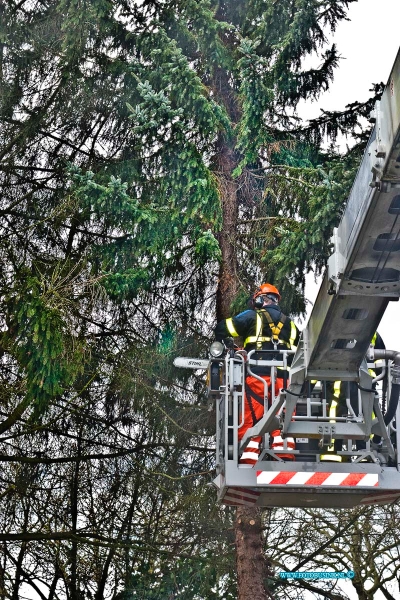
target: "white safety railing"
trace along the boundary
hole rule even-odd
[[[296,408],[289,420],[295,423],[308,423],[307,434],[296,437],[296,450],[286,447],[286,437],[292,437],[290,430],[282,435],[284,442],[284,448],[275,453],[271,446],[272,442],[269,433],[271,429],[281,428],[286,408],[286,401],[275,394],[275,383],[278,376],[282,379],[277,369],[287,369],[291,351],[281,351],[282,360],[268,360],[269,351],[231,352],[219,361],[222,376],[216,405],[217,417],[217,469],[223,467],[223,462],[228,460],[237,463],[243,450],[243,442],[238,442],[238,431],[244,422],[246,376],[250,375],[261,382],[264,393],[264,419],[273,405],[277,406],[275,422],[267,430],[262,432],[263,446],[259,461],[268,459],[281,460],[278,455],[287,452],[295,455],[297,461],[309,461],[320,462],[322,455],[326,455],[335,438],[335,425],[341,423],[364,424],[362,398],[359,390],[355,399],[354,386],[350,395],[350,385],[357,385],[346,381],[342,383],[342,394],[340,408],[334,416],[330,410],[331,402],[338,399],[333,396],[333,382],[306,382],[304,395],[297,398]],[[362,440],[340,435],[342,444],[335,454],[341,457],[343,461],[357,462],[366,459],[377,463],[377,454],[387,451],[392,457],[393,449],[390,439],[399,435],[393,422],[386,429],[386,435],[376,443],[371,440],[372,434],[366,439]],[[382,389],[380,382],[385,375],[384,370],[381,375],[373,380],[377,386],[375,402],[381,403]],[[266,381],[260,376],[259,368],[270,368],[270,390]],[[387,390],[387,398],[390,393],[390,383]],[[373,368],[375,364],[371,363],[368,367]],[[260,434],[252,432],[252,437]],[[388,374],[390,382],[390,364]],[[330,424],[324,428],[323,423]]]

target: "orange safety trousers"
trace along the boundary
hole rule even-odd
[[[258,379],[249,375],[246,379],[246,391],[245,396],[243,422],[238,430],[238,437],[239,441],[243,438],[247,430],[255,425],[264,416],[264,405],[263,401],[264,393],[264,384]],[[246,465],[253,466],[257,461],[260,454],[260,445],[262,440],[261,436],[255,436],[249,442],[239,460],[239,465]],[[276,430],[271,433],[273,440],[271,447],[274,451],[283,449],[283,441],[280,435],[280,430]],[[283,378],[275,378],[275,397],[277,397],[284,384]],[[268,403],[271,404],[271,376],[261,376],[266,382],[268,386]],[[278,456],[283,459],[290,460],[294,460],[294,455],[287,453],[279,453]],[[294,448],[294,441],[291,437],[287,441],[287,448]]]

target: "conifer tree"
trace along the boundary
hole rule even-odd
[[[0,249],[4,267],[0,276],[3,368],[1,390],[6,408],[0,431],[20,435],[36,430],[47,413],[51,423],[69,410],[65,425],[73,423],[79,461],[87,441],[80,426],[99,416],[89,410],[98,399],[109,423],[116,417],[123,426],[148,428],[150,439],[137,438],[137,449],[146,443],[165,444],[169,429],[160,427],[153,404],[144,409],[140,399],[165,398],[165,380],[173,374],[163,365],[181,345],[203,348],[215,322],[243,305],[253,286],[267,277],[282,289],[286,312],[302,312],[304,273],[314,265],[321,269],[328,251],[331,229],[337,221],[357,164],[357,152],[345,159],[322,152],[314,145],[323,130],[351,130],[364,106],[354,106],[344,115],[329,115],[301,132],[295,110],[300,99],[314,99],[328,87],[340,57],[335,46],[326,47],[326,35],[345,17],[350,0],[181,0],[137,2],[133,0],[12,0],[0,7],[1,117],[0,147],[2,184],[1,213],[4,218]],[[257,592],[251,594],[252,567],[245,547],[237,557],[244,577],[239,582],[239,600],[266,598],[264,564],[258,569]],[[184,400],[181,395],[174,406],[161,402],[180,448],[185,441],[178,433]],[[70,547],[71,597],[79,597],[79,572],[76,537]],[[79,468],[71,477],[72,535],[77,536]],[[125,364],[139,365],[145,374],[133,382],[125,373]],[[318,67],[304,70],[303,59],[313,53]],[[168,450],[159,462],[147,453],[145,459],[167,469]],[[208,437],[193,414],[183,428],[193,432],[193,423]],[[132,531],[129,510],[118,531]],[[254,539],[261,539],[258,516],[246,515],[258,528]],[[96,597],[100,598],[108,570],[105,566]],[[201,389],[198,380],[188,384],[190,394]],[[185,471],[174,454],[177,477]],[[103,505],[109,507],[110,499],[104,494]]]

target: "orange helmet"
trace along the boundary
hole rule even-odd
[[[257,289],[253,296],[253,300],[254,300],[259,296],[264,295],[273,294],[278,297],[278,300],[282,300],[279,292],[277,288],[274,286],[268,283],[264,283]]]

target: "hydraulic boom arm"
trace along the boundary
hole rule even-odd
[[[353,186],[341,223],[334,233],[334,252],[330,259],[326,273],[292,368],[292,385],[297,388],[307,379],[325,379],[358,380],[360,366],[389,301],[399,299],[400,291],[400,51],[381,100],[377,104],[375,112],[376,124]]]

